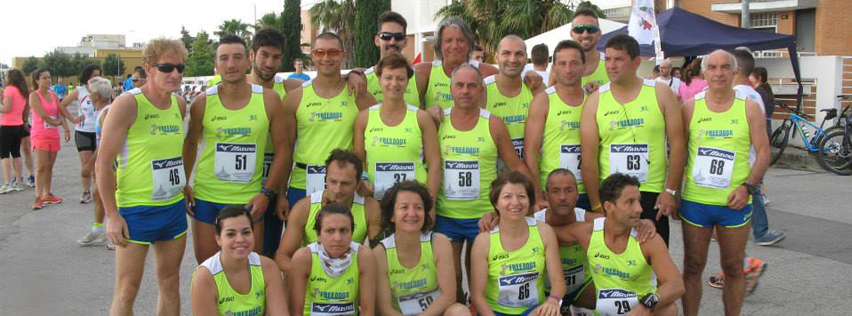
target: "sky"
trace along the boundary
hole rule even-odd
[[[0,4],[0,23],[4,26],[0,32],[0,62],[11,66],[13,57],[41,56],[59,46],[77,46],[81,38],[88,34],[126,34],[126,46],[131,46],[135,42],[142,42],[158,37],[179,38],[182,24],[193,35],[202,30],[212,34],[224,20],[240,19],[245,23],[253,23],[256,9],[258,19],[267,13],[274,12],[280,14],[283,9],[284,0],[169,0],[115,1],[95,0],[73,1],[19,0],[3,0]]]

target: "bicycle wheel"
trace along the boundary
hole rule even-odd
[[[774,165],[782,155],[787,145],[789,138],[789,133],[792,126],[792,122],[788,119],[783,121],[782,125],[777,128],[772,134],[770,138],[770,142],[771,158],[770,165]]]
[[[845,130],[835,130],[822,139],[819,145],[819,150],[817,154],[817,159],[820,166],[829,171],[839,175],[852,175],[852,146],[852,135],[847,134]]]

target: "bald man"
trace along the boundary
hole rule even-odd
[[[672,89],[675,94],[679,97],[679,93],[678,91],[681,84],[681,80],[677,78],[672,76],[672,61],[669,59],[665,59],[659,66],[660,72],[659,76],[655,80],[668,86]]]

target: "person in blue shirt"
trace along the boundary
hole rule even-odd
[[[305,81],[311,80],[310,76],[304,73],[303,74],[304,67],[303,60],[300,58],[296,58],[293,62],[295,70],[295,72],[289,75],[288,78],[289,79],[293,78]]]
[[[127,77],[127,81],[126,79],[123,83],[123,91],[128,91],[134,88],[132,78],[132,74],[128,74]]]
[[[53,87],[53,91],[58,97],[60,101],[64,99],[64,98],[67,94],[68,90],[67,91],[67,86],[62,83],[61,77]]]

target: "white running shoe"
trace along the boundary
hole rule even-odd
[[[86,246],[90,245],[99,244],[106,242],[106,237],[104,232],[95,232],[89,229],[89,232],[82,238],[76,241],[80,246]]]

